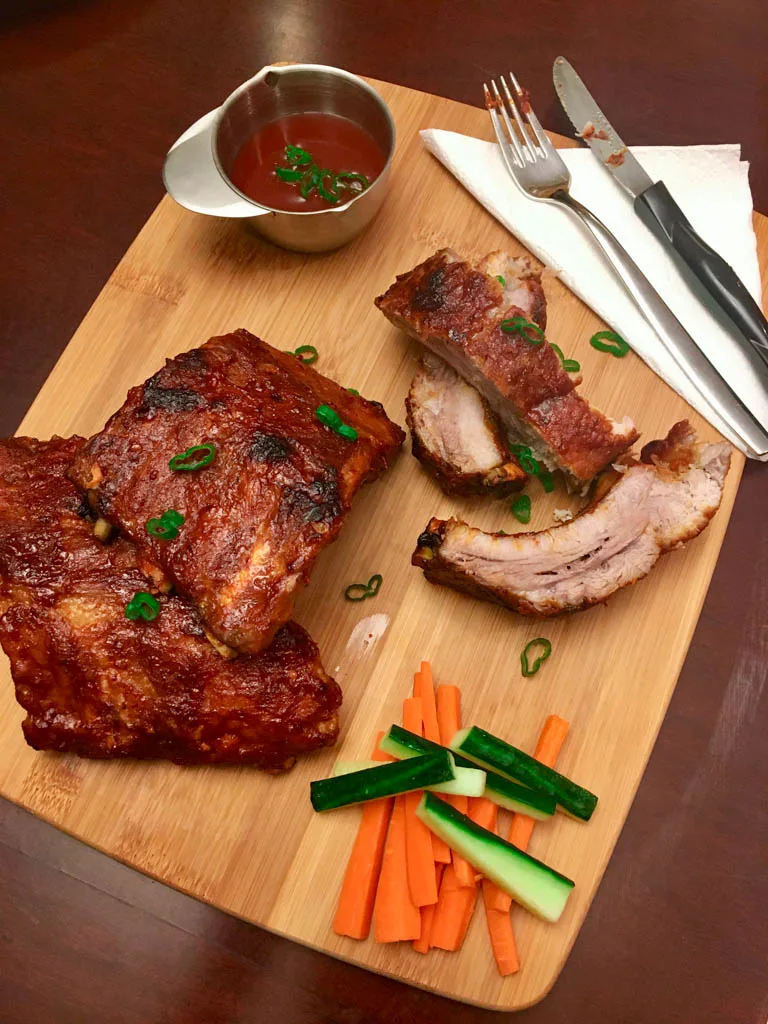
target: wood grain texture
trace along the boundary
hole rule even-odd
[[[0,787],[6,796],[118,858],[251,921],[390,975],[481,1005],[510,1008],[535,1003],[553,983],[586,912],[639,782],[690,640],[724,534],[743,460],[736,455],[722,510],[702,539],[663,560],[650,579],[619,595],[609,606],[546,625],[556,653],[535,681],[519,678],[518,651],[542,627],[448,591],[431,588],[407,562],[417,534],[430,515],[457,511],[487,529],[511,525],[506,503],[447,500],[406,453],[386,478],[363,493],[340,540],[322,559],[296,614],[319,641],[325,662],[344,687],[343,736],[337,750],[307,760],[285,778],[271,779],[247,770],[181,769],[166,765],[95,764],[36,754],[24,746],[18,726],[21,715],[4,685],[0,739]],[[501,245],[520,252],[505,233],[422,149],[416,132],[423,126],[442,127],[488,136],[484,112],[396,87],[378,84],[396,117],[400,141],[390,197],[370,233],[336,254],[310,258],[277,251],[235,225],[196,217],[165,198],[129,250],[66,350],[20,429],[38,435],[97,430],[130,386],[156,369],[163,357],[191,347],[213,334],[244,325],[279,347],[316,343],[322,371],[384,404],[400,421],[417,351],[372,307],[372,299],[400,272],[446,243],[474,257]],[[465,715],[531,749],[545,714],[555,711],[574,724],[561,768],[601,795],[601,807],[588,827],[563,818],[535,835],[531,851],[576,879],[577,888],[562,922],[554,928],[519,912],[515,921],[524,965],[518,977],[497,978],[479,914],[463,953],[429,955],[335,938],[328,928],[344,862],[356,825],[355,811],[313,817],[307,798],[307,780],[327,773],[335,757],[364,757],[373,732],[396,719],[414,667],[423,656],[432,660],[438,681],[458,682],[465,696]],[[619,365],[586,345],[599,321],[554,279],[546,280],[552,338],[582,362],[585,395],[610,415],[632,415],[647,438],[659,435],[688,408],[633,355]],[[386,582],[374,605],[347,605],[339,597],[345,584],[381,571]],[[551,523],[551,508],[568,503],[564,493],[535,499],[534,528]],[[693,415],[705,438],[715,433]]]

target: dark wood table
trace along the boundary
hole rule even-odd
[[[550,63],[561,51],[575,62],[629,140],[635,143],[741,142],[750,161],[756,207],[768,213],[768,161],[766,151],[768,21],[763,0],[670,0],[664,5],[626,4],[608,0],[421,0],[371,4],[356,0],[25,0],[0,1],[0,137],[2,141],[0,320],[0,432],[11,433],[99,290],[162,194],[160,171],[165,151],[180,131],[263,64],[276,59],[317,60],[475,104],[483,78],[513,68],[533,92],[541,119],[555,131],[570,132],[550,87]],[[768,473],[752,463],[747,468],[717,571],[674,699],[623,834],[571,957],[548,999],[517,1017],[526,1023],[763,1024],[768,1014],[768,907],[765,725],[768,717],[768,536]],[[119,865],[0,800],[0,1020],[9,1024],[250,1022],[368,1024],[437,1020],[468,1023],[499,1019],[336,962],[224,915]]]

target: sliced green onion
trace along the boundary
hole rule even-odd
[[[336,432],[346,440],[353,441],[357,440],[358,434],[355,428],[342,422],[338,427],[335,428]]]
[[[304,177],[303,183],[300,188],[300,193],[304,198],[308,198],[309,194],[321,183],[319,168],[313,165]]]
[[[341,425],[342,421],[338,413],[327,405],[320,405],[315,411],[316,417],[325,425],[334,428]]]
[[[528,677],[533,676],[539,669],[542,663],[551,655],[552,649],[551,643],[547,638],[539,637],[532,640],[526,645],[521,654],[521,664],[523,676]],[[528,657],[529,653],[536,647],[540,647],[542,652],[530,665]]]
[[[381,574],[373,574],[367,583],[357,583],[349,585],[344,591],[344,595],[347,600],[355,602],[361,601],[376,596],[384,579]]]
[[[544,332],[534,323],[521,316],[514,316],[514,317],[502,320],[500,324],[501,330],[506,333],[522,335],[530,345],[537,346],[543,344],[545,337]]]
[[[288,144],[285,148],[285,160],[289,166],[275,168],[275,174],[280,180],[298,186],[301,197],[308,198],[314,191],[329,204],[334,205],[339,203],[342,198],[340,190],[345,189],[355,194],[359,195],[369,187],[371,181],[364,175],[353,171],[336,173],[328,168],[320,168],[310,153],[302,148]]]
[[[313,345],[303,345],[294,350],[288,350],[288,354],[296,356],[300,361],[306,365],[310,365],[314,363],[318,360],[319,356],[318,350]]]
[[[579,372],[581,368],[579,362],[573,359],[566,359],[560,347],[554,343],[550,343],[550,348],[555,352],[559,359],[563,368],[567,372],[572,373]]]
[[[315,411],[316,417],[325,425],[349,441],[355,441],[358,436],[357,431],[352,427],[344,423],[338,413],[328,405],[321,405]]]
[[[319,181],[316,187],[319,195],[328,202],[334,204],[339,202],[340,196],[338,193],[333,191],[335,184],[335,177],[329,169],[325,168],[319,171]],[[329,184],[326,189],[325,182],[329,178]]]
[[[551,472],[547,471],[539,472],[538,476],[543,488],[546,493],[551,493],[554,489],[554,480]]]
[[[630,346],[618,333],[608,330],[598,332],[591,337],[589,342],[592,347],[599,351],[610,354],[618,358],[623,358],[630,350]]]
[[[528,474],[536,477],[540,471],[540,465],[533,455],[530,447],[520,444],[511,444],[510,449],[517,458],[522,469]]]
[[[216,447],[211,443],[204,443],[199,445],[195,445],[183,452],[172,457],[169,462],[169,468],[173,471],[194,471],[206,467],[214,461],[216,454]]]
[[[178,536],[179,528],[185,521],[185,517],[180,513],[173,509],[169,509],[158,518],[149,519],[145,524],[146,532],[152,536],[166,540],[173,540]]]
[[[313,160],[312,156],[303,148],[288,144],[285,148],[285,157],[288,162],[294,165],[302,166],[311,163]]]
[[[127,619],[135,621],[141,618],[147,621],[151,621],[157,618],[160,610],[160,605],[158,600],[151,594],[147,592],[136,592],[126,606],[124,614]]]
[[[511,510],[516,519],[521,523],[526,524],[530,521],[531,513],[531,498],[527,495],[520,495],[511,503]]]
[[[502,275],[498,275],[497,274],[496,279],[500,284],[503,287],[505,287],[506,283],[505,279]]]
[[[359,192],[365,191],[370,185],[370,181],[365,175],[354,172],[341,172],[335,176],[337,187],[341,182],[341,187],[350,188],[352,191]],[[359,189],[351,189],[352,184],[358,184],[362,187]],[[348,182],[351,184],[344,184]]]
[[[275,174],[280,180],[288,182],[295,182],[301,180],[304,176],[304,172],[300,170],[291,168],[277,167],[275,170]]]
[[[346,388],[347,392],[359,397],[361,393],[357,390],[353,388]]]

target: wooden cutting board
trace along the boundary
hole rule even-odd
[[[484,528],[515,530],[508,502],[447,499],[406,451],[386,478],[363,490],[338,542],[323,555],[295,616],[319,642],[325,665],[345,690],[341,737],[337,748],[306,759],[285,777],[271,778],[249,769],[181,768],[163,763],[99,763],[34,752],[24,744],[6,660],[0,666],[0,790],[3,795],[110,855],[242,918],[338,957],[460,1000],[502,1010],[529,1006],[549,991],[578,932],[630,807],[678,676],[718,556],[744,461],[735,453],[721,510],[706,533],[684,550],[665,557],[650,577],[598,609],[541,625],[428,583],[409,561],[418,534],[431,515],[457,514]],[[372,301],[400,273],[446,244],[473,258],[500,246],[518,254],[522,248],[422,149],[417,130],[435,126],[490,138],[485,111],[387,84],[374,83],[393,109],[399,140],[390,194],[378,220],[364,237],[333,255],[303,256],[277,250],[237,224],[196,216],[164,198],[91,308],[26,417],[20,432],[38,436],[95,432],[122,401],[128,388],[154,372],[164,359],[241,325],[286,350],[310,342],[320,350],[320,371],[384,403],[391,416],[404,423],[404,398],[417,361],[417,347],[391,328]],[[549,925],[516,908],[512,915],[523,967],[504,981],[496,973],[480,909],[461,952],[418,955],[406,944],[383,946],[336,937],[329,928],[341,879],[358,821],[357,808],[318,817],[309,806],[308,781],[330,773],[334,759],[367,757],[376,731],[397,720],[421,658],[431,659],[437,680],[461,685],[465,716],[531,751],[546,715],[555,712],[573,723],[560,763],[563,771],[600,795],[599,808],[588,826],[561,816],[536,830],[530,850],[577,882],[561,922]],[[583,364],[583,393],[615,418],[630,414],[648,441],[687,414],[710,440],[716,434],[632,354],[620,361],[591,350],[587,339],[603,324],[551,276],[546,281],[551,339]],[[553,655],[536,678],[521,678],[518,653],[529,639],[545,633],[552,641]],[[552,508],[574,506],[561,490],[548,497],[533,483],[534,529],[552,524]],[[341,598],[345,585],[381,572],[385,580],[377,599],[354,605]],[[763,260],[768,252],[768,220],[758,224]]]

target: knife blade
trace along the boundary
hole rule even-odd
[[[558,97],[578,136],[586,142],[603,165],[632,196],[634,211],[659,240],[681,260],[703,288],[693,289],[715,315],[723,314],[748,342],[750,351],[756,351],[764,364],[768,367],[768,322],[756,302],[730,265],[698,235],[662,181],[653,181],[608,120],[571,64],[563,57],[557,57],[553,67],[553,78]]]

